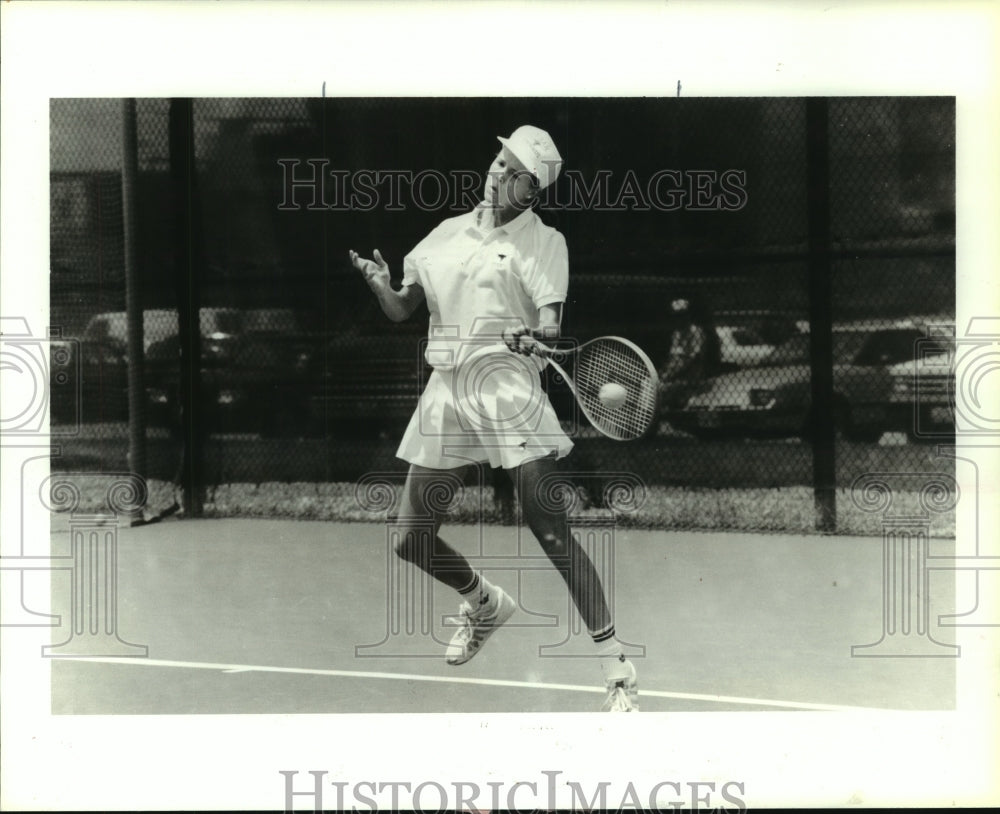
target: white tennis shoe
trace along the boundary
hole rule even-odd
[[[468,661],[479,652],[486,640],[511,617],[516,609],[516,603],[501,588],[496,588],[498,595],[494,609],[490,612],[478,608],[474,609],[469,602],[463,602],[460,606],[458,618],[461,626],[454,635],[446,652],[446,660],[448,664],[459,665]]]
[[[607,669],[605,675],[608,692],[600,711],[608,712],[639,712],[637,675],[635,668],[631,661],[621,658],[612,666]]]

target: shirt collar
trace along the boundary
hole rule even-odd
[[[508,234],[513,234],[524,228],[530,221],[534,214],[533,209],[529,207],[503,226],[498,228]],[[486,232],[482,219],[486,216],[486,205],[484,201],[476,211],[474,215],[477,227]]]

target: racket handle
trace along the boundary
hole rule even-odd
[[[536,354],[544,358],[548,359],[559,352],[537,339],[535,341]]]
[[[525,328],[523,333],[517,333],[518,339],[522,336],[527,336],[534,340],[533,353],[544,358],[550,358],[552,354],[559,352],[547,345],[535,335],[535,330],[530,330]],[[504,329],[502,333],[502,340],[505,346],[512,352],[519,352],[510,347],[511,343],[508,337],[513,338],[514,333],[508,333],[508,329]]]

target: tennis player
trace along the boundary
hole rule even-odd
[[[573,448],[541,386],[537,341],[557,340],[568,286],[568,256],[564,236],[542,222],[534,211],[540,192],[556,179],[563,161],[547,132],[526,124],[500,140],[501,147],[488,171],[483,201],[470,212],[443,221],[404,258],[401,288],[391,286],[389,266],[377,249],[369,260],[350,250],[350,262],[362,273],[388,318],[404,321],[425,301],[430,313],[426,360],[434,368],[396,454],[410,465],[397,520],[403,527],[396,553],[460,593],[460,626],[445,653],[448,664],[461,665],[476,655],[489,637],[515,613],[516,603],[501,587],[492,584],[437,534],[443,519],[427,499],[444,485],[442,473],[485,462],[505,469],[512,479],[527,524],[564,580],[595,644],[608,692],[602,710],[631,712],[637,709],[636,670],[621,650],[600,580],[587,554],[568,533],[565,512],[543,498],[538,485]],[[427,517],[433,517],[433,541],[425,530]],[[406,519],[425,519],[406,529]]]

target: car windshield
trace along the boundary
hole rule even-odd
[[[924,335],[916,328],[897,328],[891,329],[857,330],[834,330],[832,354],[834,364],[887,365],[914,359],[918,342]],[[762,364],[769,365],[809,364],[810,355],[810,334],[799,334],[786,341],[765,358]]]
[[[731,330],[730,338],[734,345],[741,347],[748,347],[768,344],[764,338],[752,329],[740,327]]]
[[[127,320],[125,312],[111,312],[97,315],[91,318],[82,335],[83,341],[98,342],[116,342],[124,345],[127,341]],[[175,311],[160,309],[151,309],[143,312],[144,345],[147,350],[152,342],[177,334],[177,315]]]
[[[264,332],[297,333],[297,320],[294,311],[287,309],[253,309],[245,312],[244,327],[247,332]]]
[[[202,335],[209,336],[215,333],[232,334],[238,334],[242,327],[242,315],[238,310],[226,309],[202,308],[200,312],[200,323]]]

